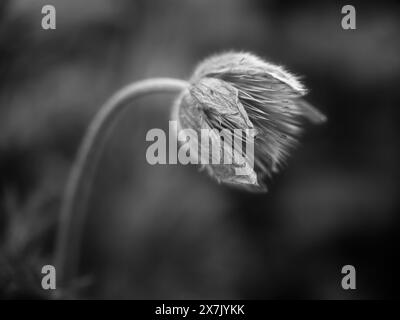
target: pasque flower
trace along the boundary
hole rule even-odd
[[[303,125],[303,120],[306,118],[315,123],[320,123],[326,120],[325,116],[301,98],[306,94],[306,89],[296,77],[281,67],[267,62],[252,54],[240,52],[230,52],[210,57],[199,64],[190,80],[190,86],[182,92],[176,102],[172,117],[178,121],[178,129],[193,129],[199,132],[202,129],[232,130],[237,129],[253,129],[254,135],[254,165],[246,167],[248,175],[235,175],[234,168],[244,165],[236,162],[229,164],[204,164],[210,175],[220,182],[238,185],[257,190],[266,190],[265,177],[271,177],[273,172],[277,172],[284,165],[289,153],[297,144]],[[246,161],[250,162],[247,156]]]
[[[197,134],[203,129],[233,132],[235,138],[238,131],[243,131],[238,144],[234,138],[233,149],[226,148],[226,144],[220,144],[220,154],[232,153],[234,161],[230,163],[201,162],[213,178],[220,182],[255,190],[266,190],[265,180],[283,166],[291,150],[297,144],[305,118],[316,124],[325,121],[326,117],[303,99],[306,90],[296,77],[283,68],[264,61],[255,55],[241,52],[230,52],[210,57],[199,64],[189,82],[183,80],[167,78],[156,78],[139,81],[123,88],[110,98],[96,115],[89,126],[81,144],[66,185],[61,208],[56,249],[55,263],[57,267],[57,286],[66,287],[74,278],[79,259],[79,248],[86,211],[85,207],[91,185],[91,178],[95,170],[97,160],[109,130],[122,112],[132,106],[127,102],[144,95],[165,92],[181,93],[172,109],[172,118],[178,122],[178,130],[191,129]],[[248,144],[249,139],[255,143],[251,143],[253,152],[251,156],[247,153],[243,154],[242,144]],[[236,174],[238,167],[244,170],[244,174]],[[236,158],[235,153],[244,156]]]

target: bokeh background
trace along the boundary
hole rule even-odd
[[[79,298],[254,299],[300,298],[305,299],[363,299],[399,297],[400,243],[399,153],[400,5],[395,2],[350,1],[357,11],[357,30],[341,29],[341,9],[347,2],[334,1],[323,3],[311,2],[219,0],[160,1],[152,0],[1,0],[0,9],[0,298],[44,298],[40,285],[42,265],[52,263],[60,199],[70,166],[86,127],[102,103],[121,86],[139,79],[162,76],[188,78],[197,62],[213,53],[231,49],[251,51],[300,75],[310,91],[308,99],[329,117],[326,125],[306,129],[301,145],[293,154],[285,171],[275,177],[267,194],[253,194],[216,184],[195,166],[149,166],[145,158],[145,133],[152,128],[167,128],[173,95],[154,95],[139,100],[120,119],[108,141],[100,161],[91,195],[81,248],[81,262],[73,296]],[[55,5],[57,12],[57,30],[47,31],[41,29],[41,7],[46,4]],[[341,288],[341,267],[347,264],[355,265],[357,273],[357,289],[346,291]]]

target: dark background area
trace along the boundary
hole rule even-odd
[[[1,0],[0,9],[0,298],[35,298],[43,295],[40,283],[42,265],[51,264],[62,190],[79,143],[90,120],[103,102],[123,85],[144,78],[164,76],[187,79],[199,61],[211,54],[231,49],[253,52],[300,75],[310,91],[308,99],[329,117],[324,126],[307,128],[300,147],[293,153],[285,170],[274,178],[267,194],[253,194],[216,184],[195,166],[151,166],[147,164],[145,133],[152,128],[167,128],[173,95],[155,95],[138,100],[119,121],[107,143],[96,174],[82,245],[80,275],[90,278],[76,278],[76,298],[175,298],[180,299],[247,298],[362,299],[399,297],[399,188],[399,140],[400,64],[400,6],[394,2],[310,2],[221,0],[174,1],[72,0]],[[46,31],[41,28],[41,7],[52,3],[57,9],[57,29]],[[357,289],[346,291],[341,288],[341,267],[348,264],[354,265],[357,272]],[[341,9],[344,4],[354,4],[357,14],[357,30],[343,30]]]

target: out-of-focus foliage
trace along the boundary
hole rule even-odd
[[[1,0],[0,8],[0,296],[5,297],[40,297],[40,267],[51,262],[60,197],[68,171],[85,128],[103,101],[119,87],[131,81],[154,76],[189,77],[197,62],[212,53],[231,49],[251,51],[300,74],[310,91],[309,100],[328,115],[328,124],[308,130],[283,173],[275,178],[268,194],[256,195],[217,185],[195,167],[147,165],[145,157],[147,129],[166,128],[173,96],[161,95],[142,99],[120,120],[106,146],[95,180],[82,250],[81,275],[89,275],[92,282],[79,296],[98,298],[379,298],[398,296],[399,202],[396,192],[399,188],[398,120],[400,61],[398,34],[400,27],[400,6],[394,2],[366,4],[360,1],[353,2],[357,10],[357,30],[341,30],[341,4],[293,3],[278,1],[204,0],[200,1],[60,0]],[[358,291],[346,292],[340,288],[341,266],[352,263],[357,269]],[[52,3],[57,9],[57,30],[41,30],[41,6]]]

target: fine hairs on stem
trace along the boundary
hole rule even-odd
[[[79,252],[83,226],[85,221],[87,200],[90,192],[92,177],[95,171],[96,164],[110,128],[111,128],[116,119],[123,111],[131,106],[130,102],[135,99],[142,96],[155,93],[170,92],[178,93],[188,87],[188,82],[182,80],[169,78],[155,78],[140,81],[129,85],[119,91],[109,99],[99,111],[89,126],[87,131],[79,148],[76,159],[71,170],[67,183],[62,201],[55,250],[55,262],[57,273],[58,282],[63,286],[67,285],[75,277],[79,261]]]

